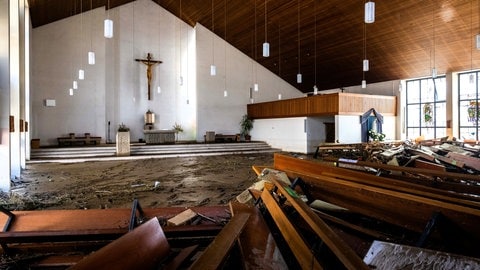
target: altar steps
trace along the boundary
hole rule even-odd
[[[279,150],[273,148],[265,142],[250,142],[246,143],[223,143],[201,144],[183,144],[157,145],[131,144],[131,155],[127,156],[117,157],[115,145],[111,144],[93,147],[75,147],[47,148],[31,149],[31,157],[29,163],[48,162],[53,162],[57,161],[62,162],[68,161],[73,162],[87,160],[107,160],[130,159],[155,158],[174,157],[200,156],[238,154],[246,154],[269,153],[278,152]]]

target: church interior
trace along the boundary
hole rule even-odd
[[[480,254],[474,246],[480,238],[478,227],[480,223],[480,0],[375,1],[371,0],[246,0],[0,0],[0,191],[13,194],[17,184],[33,168],[59,168],[66,176],[66,162],[79,164],[96,163],[119,161],[170,162],[158,166],[158,172],[143,169],[146,175],[174,174],[180,158],[192,166],[198,156],[223,156],[209,173],[223,179],[247,174],[250,182],[231,182],[228,189],[212,181],[208,183],[228,197],[214,202],[213,197],[191,206],[152,203],[134,199],[131,207],[112,208],[103,203],[98,210],[82,205],[82,210],[52,209],[40,211],[0,205],[1,217],[0,245],[5,256],[0,263],[11,266],[15,256],[22,256],[22,266],[50,269],[355,269],[401,269],[411,264],[429,270],[435,260],[439,269],[461,269],[466,264],[480,268]],[[148,182],[128,182],[129,188],[148,188],[151,193],[178,188],[162,186],[162,180],[148,178]],[[111,190],[82,190],[104,200]],[[163,191],[162,199],[180,201],[184,199]],[[249,171],[220,172],[234,168],[239,164]],[[39,174],[48,186],[59,185]],[[185,177],[182,187],[196,181]],[[50,252],[30,258],[44,249]],[[207,184],[190,190],[209,188]]]

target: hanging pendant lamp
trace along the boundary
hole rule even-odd
[[[369,61],[368,59],[364,59],[363,62],[363,71],[369,71]]]
[[[365,89],[366,87],[366,80],[364,80],[366,79],[362,80],[361,84],[361,88]]]
[[[107,38],[112,38],[113,36],[113,21],[109,19],[105,19],[104,22],[104,37]]]
[[[71,87],[69,90],[69,95],[72,96],[73,96],[73,90]]]
[[[265,1],[265,42],[263,44],[263,57],[269,57],[270,55],[270,45],[267,41],[267,4],[266,0]]]
[[[364,19],[365,23],[373,23],[375,20],[375,2],[369,1],[366,3],[365,4],[365,17]]]
[[[110,7],[109,4],[110,1],[108,1],[107,4],[107,19],[104,20],[104,37],[107,38],[112,38],[113,36],[113,21],[110,19],[108,17]]]

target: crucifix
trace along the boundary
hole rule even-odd
[[[162,61],[154,60],[152,60],[152,58],[151,53],[147,53],[147,58],[145,59],[136,59],[134,60],[142,63],[146,65],[147,69],[147,75],[148,93],[148,100],[152,99],[151,98],[151,85],[152,71],[152,67],[155,65],[162,63]]]

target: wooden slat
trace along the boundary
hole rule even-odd
[[[189,269],[209,270],[210,269],[212,270],[219,269],[223,263],[228,253],[239,236],[247,222],[251,214],[244,213],[240,213],[240,214],[233,216],[224,228],[196,261],[191,265]]]
[[[322,269],[321,265],[311,252],[310,249],[303,240],[300,234],[296,230],[292,223],[288,219],[288,218],[282,210],[268,190],[264,189],[261,196],[262,200],[283,236],[285,240],[288,244],[292,252],[295,256],[300,266],[304,269]]]
[[[160,261],[168,256],[170,247],[157,218],[152,219],[104,247],[86,257],[70,268],[71,270],[89,269],[126,269],[153,269],[158,265]]]
[[[305,221],[316,234],[330,249],[343,264],[348,269],[354,270],[365,269],[369,269],[355,252],[317,215],[298,197],[293,197],[286,189],[286,185],[275,179],[273,179],[274,184]]]
[[[284,262],[282,255],[270,231],[270,229],[265,222],[258,208],[253,205],[230,202],[230,207],[232,215],[236,215],[240,213],[249,213],[250,217],[238,240],[239,245],[242,251],[245,267],[245,269],[260,269],[265,268],[266,265],[282,265]],[[261,191],[259,191],[259,196],[261,195]]]

